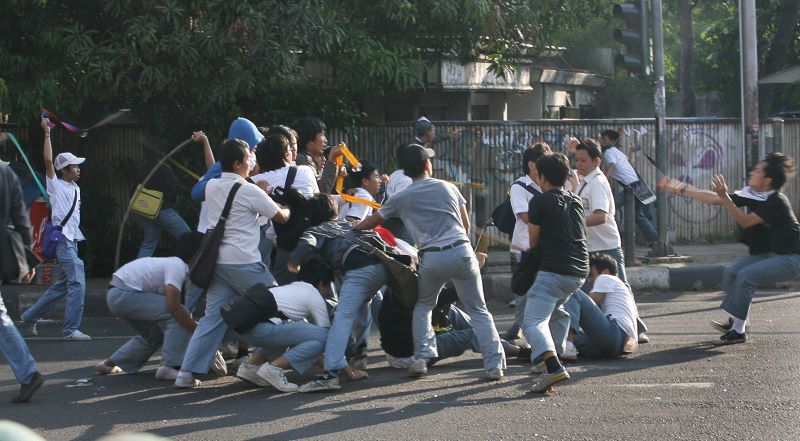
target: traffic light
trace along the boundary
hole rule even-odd
[[[613,17],[626,21],[625,29],[616,29],[613,34],[615,40],[625,45],[625,53],[615,55],[615,65],[643,78],[647,78],[651,75],[649,27],[647,19],[648,15],[647,0],[636,0],[631,2],[613,5]]]

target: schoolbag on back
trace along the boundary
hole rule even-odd
[[[311,210],[308,202],[298,190],[291,188],[297,173],[297,167],[291,166],[288,171],[286,180],[283,187],[277,187],[273,192],[272,197],[278,204],[288,206],[290,210],[290,216],[288,222],[282,224],[275,222],[274,226],[276,234],[276,245],[283,250],[290,251],[294,249],[301,235],[310,225],[310,220]]]
[[[494,224],[501,232],[511,235],[513,233],[516,221],[516,216],[511,205],[510,192],[509,193],[502,203],[497,206],[492,212],[491,217]],[[536,189],[519,181],[515,181],[512,185],[520,185],[533,195],[541,194]]]

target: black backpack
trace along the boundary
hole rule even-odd
[[[511,204],[509,191],[509,193],[503,202],[494,209],[491,215],[493,223],[501,232],[511,235],[513,233],[516,221],[516,217]],[[519,181],[515,181],[512,185],[520,185],[533,195],[535,196],[542,193],[534,188]]]
[[[288,206],[290,210],[290,216],[288,222],[282,224],[275,222],[273,223],[277,237],[276,242],[277,247],[286,251],[292,251],[295,247],[301,235],[310,225],[311,210],[307,199],[297,190],[291,187],[295,179],[297,172],[297,167],[291,166],[288,171],[286,180],[283,187],[276,187],[271,197],[279,204]]]

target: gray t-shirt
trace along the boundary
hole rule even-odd
[[[387,200],[378,211],[381,217],[386,219],[398,216],[409,230],[416,244],[420,249],[446,246],[460,240],[468,240],[464,226],[461,221],[460,207],[467,202],[454,185],[444,181],[432,178],[425,178],[413,182],[403,191],[396,194]]]

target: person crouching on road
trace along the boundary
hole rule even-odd
[[[200,233],[186,233],[179,238],[175,257],[146,257],[137,259],[124,265],[113,274],[107,296],[108,309],[115,315],[126,320],[138,334],[132,338],[107,359],[97,364],[95,370],[102,375],[124,372],[130,374],[138,372],[156,351],[161,348],[161,364],[155,374],[155,379],[174,381],[177,376],[188,342],[197,325],[182,301],[188,273],[188,263],[199,247],[202,237]]]
[[[454,185],[444,181],[432,178],[432,167],[430,159],[434,156],[434,150],[413,144],[399,151],[399,165],[413,181],[411,185],[388,200],[378,211],[361,222],[356,228],[369,229],[378,225],[385,219],[398,216],[409,230],[416,244],[420,247],[419,282],[419,294],[413,315],[414,363],[408,370],[413,377],[427,374],[428,361],[438,357],[435,334],[431,324],[431,315],[440,291],[447,281],[452,280],[466,313],[470,316],[483,358],[487,381],[500,381],[506,366],[505,355],[493,319],[486,306],[477,257],[471,247],[468,235],[470,225],[465,200]]]

